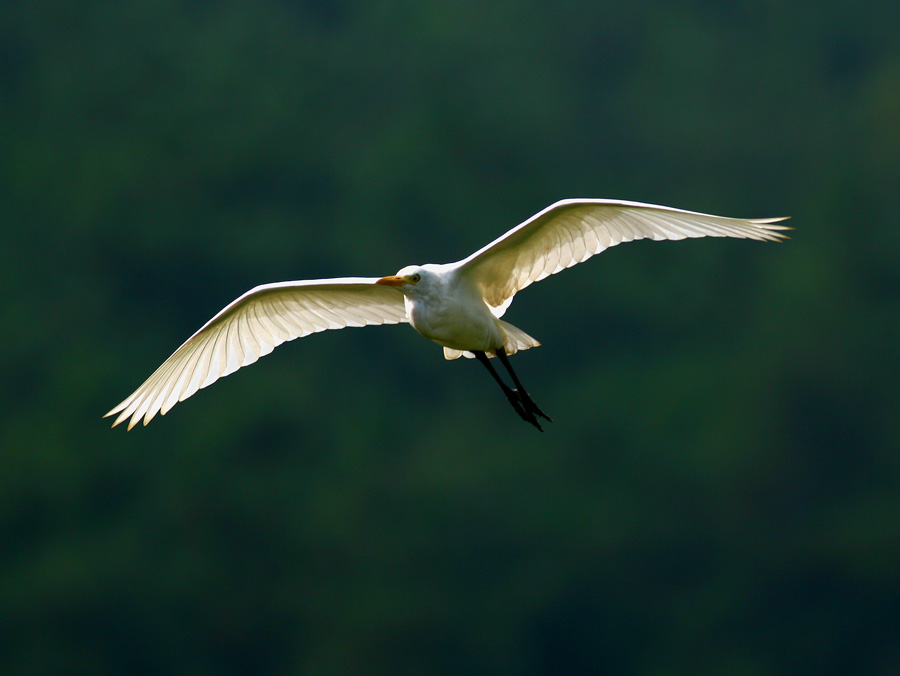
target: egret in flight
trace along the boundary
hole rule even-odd
[[[142,420],[144,425],[201,389],[266,355],[281,343],[328,329],[409,322],[415,330],[443,347],[445,359],[476,358],[485,366],[519,416],[541,430],[541,420],[552,420],[533,402],[510,365],[507,356],[540,344],[530,335],[501,319],[517,292],[536,282],[585,260],[616,244],[640,239],[671,240],[709,236],[775,241],[785,237],[779,218],[748,220],[723,217],[628,201],[593,199],[568,199],[553,204],[463,260],[454,263],[405,266],[394,275],[377,278],[354,277],[272,283],[258,286],[231,302],[177,349],[137,390],[103,417],[117,415],[113,427],[128,419],[129,430]],[[508,386],[488,359],[496,356],[513,383]]]

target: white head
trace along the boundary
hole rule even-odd
[[[381,285],[393,286],[407,296],[413,297],[428,292],[440,283],[440,274],[438,270],[439,266],[425,264],[427,265],[412,265],[404,267],[394,275],[380,278],[375,283]]]

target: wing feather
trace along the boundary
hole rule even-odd
[[[782,232],[791,228],[775,224],[786,219],[778,218],[750,220],[730,218],[641,203],[613,200],[574,199],[557,202],[457,264],[461,273],[467,275],[480,286],[486,301],[500,317],[514,294],[531,284],[587,259],[616,244],[640,239],[663,240],[676,240],[709,236],[743,238],[765,241],[777,241],[786,237]]]
[[[256,361],[282,343],[323,330],[406,322],[407,317],[402,294],[394,288],[375,284],[376,278],[341,278],[268,284],[254,288],[225,307],[172,354],[138,389],[105,416],[117,415],[113,427],[129,419],[128,430],[141,421],[145,425],[158,414],[164,415],[176,404],[219,379]]]

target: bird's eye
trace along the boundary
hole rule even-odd
[[[411,279],[414,283],[418,283],[419,282],[421,278],[420,274],[416,273],[417,274],[412,275]]]

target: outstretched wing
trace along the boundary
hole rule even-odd
[[[500,317],[515,293],[533,283],[583,261],[616,244],[639,239],[672,240],[709,236],[743,238],[772,241],[785,238],[781,231],[791,228],[774,224],[785,218],[750,220],[730,218],[635,202],[593,199],[570,199],[555,203],[457,264],[461,274],[466,275],[481,287],[485,300]]]
[[[144,426],[159,412],[162,416],[173,406],[206,386],[269,353],[283,342],[328,329],[405,322],[407,318],[402,294],[393,288],[375,284],[376,278],[340,278],[336,279],[297,281],[261,285],[249,291],[225,307],[182,345],[130,396],[103,417],[118,414],[113,427],[130,417],[129,430],[142,418]]]

